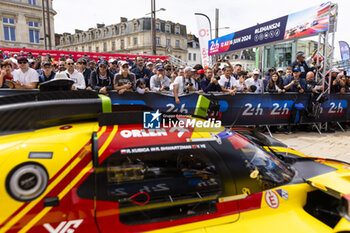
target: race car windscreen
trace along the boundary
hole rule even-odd
[[[228,138],[228,139],[232,144],[237,151],[246,158],[245,162],[245,166],[249,169],[250,174],[250,178],[257,179],[261,186],[263,190],[283,185],[289,183],[292,179],[295,173],[291,170],[281,161],[269,154],[264,151],[259,147],[249,142],[248,140],[237,134],[235,134]]]

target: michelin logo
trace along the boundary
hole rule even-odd
[[[161,112],[160,114],[158,109],[156,112],[144,112],[143,117],[143,128],[146,129],[160,129],[161,125]]]

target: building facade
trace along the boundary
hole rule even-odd
[[[42,0],[0,0],[0,46],[3,47],[22,48],[33,49],[45,49],[44,42],[44,28],[43,17]],[[54,21],[54,17],[57,13],[53,10],[52,5],[53,0],[49,0],[50,24],[52,47],[53,49],[55,46]],[[48,21],[46,20],[46,26]],[[46,33],[48,34],[48,29]]]
[[[74,34],[66,33],[59,35],[59,44],[55,47],[60,50],[87,52],[99,52],[110,53],[129,54],[152,55],[152,43],[151,18],[147,17],[137,19],[129,20],[125,18],[121,18],[120,23],[107,26],[98,23],[96,28],[91,28],[86,31],[76,29]],[[167,56],[169,54],[180,59],[186,59],[187,53],[187,39],[186,26],[168,21],[156,19],[156,36],[155,38],[157,55]]]
[[[187,37],[188,37],[187,46],[188,51],[187,52],[187,65],[193,66],[197,64],[202,64],[201,56],[200,51],[199,41],[197,37],[189,34]]]

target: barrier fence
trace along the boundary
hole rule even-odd
[[[350,112],[348,105],[350,98],[350,94],[331,94],[326,96],[327,100],[320,104],[320,108],[313,108],[314,98],[311,94],[298,94],[294,93],[278,94],[237,94],[233,96],[224,94],[213,93],[204,95],[213,102],[217,102],[220,106],[218,118],[221,120],[223,125],[227,126],[232,124],[244,126],[247,125],[283,125],[293,123],[305,123],[310,124],[320,122],[345,122],[350,120]],[[120,95],[115,91],[110,91],[108,94],[112,101],[112,104],[126,107],[131,105],[142,109],[159,110],[164,113],[177,113],[194,114],[200,94],[193,93],[180,97],[181,104],[176,104],[172,95],[150,92],[143,95],[135,92],[128,92]],[[0,96],[7,96],[22,93],[35,92],[39,90],[20,90],[0,89]]]

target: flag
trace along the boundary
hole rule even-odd
[[[339,41],[340,51],[342,60],[348,60],[350,57],[350,48],[347,42],[343,41]]]
[[[202,60],[202,66],[204,67],[211,66],[211,60],[209,56],[208,55],[208,41],[211,40],[211,28],[209,19],[204,15],[202,14],[195,14],[197,21],[198,32],[199,38],[200,51]]]

